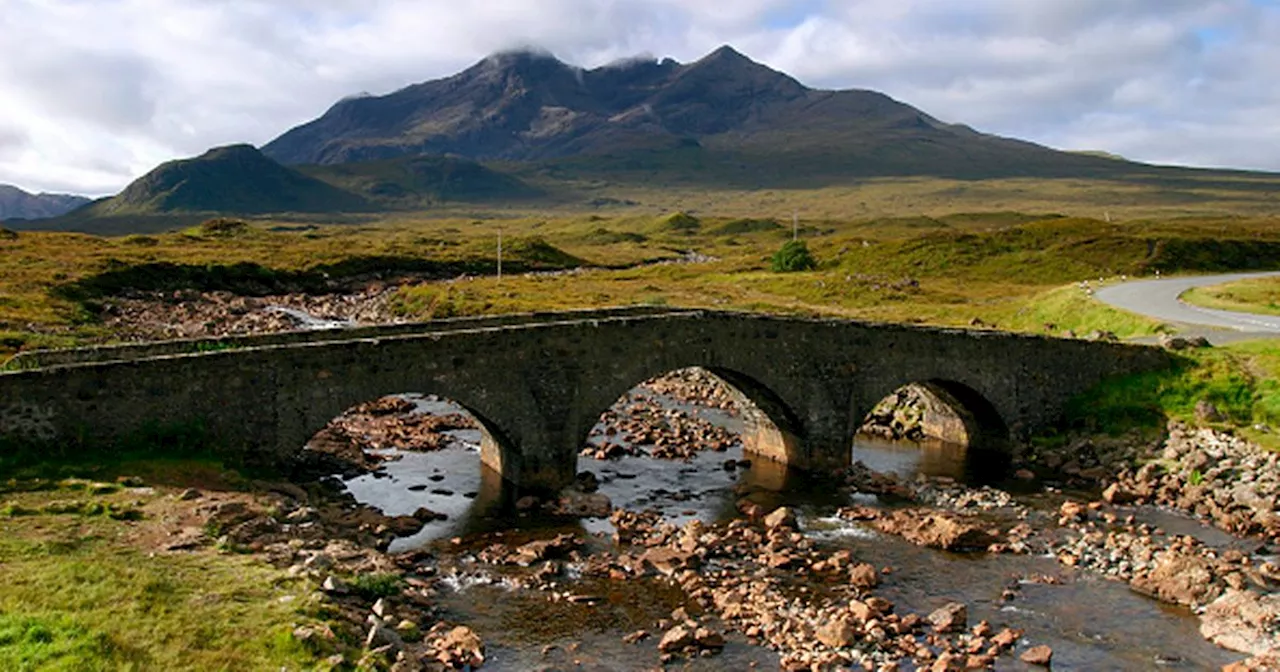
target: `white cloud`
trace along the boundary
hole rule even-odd
[[[363,91],[381,94],[408,84],[450,74],[494,51],[520,45],[541,45],[567,61],[591,67],[643,52],[691,61],[724,42],[813,86],[880,89],[939,118],[1066,148],[1104,149],[1142,160],[1280,170],[1280,89],[1274,85],[1273,64],[1280,63],[1280,7],[1266,0],[834,0],[428,0],[6,0],[0,19],[0,69],[0,180],[28,188],[108,194],[162,161],[231,142],[261,143],[319,114],[341,97]]]

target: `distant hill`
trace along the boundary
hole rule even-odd
[[[321,117],[289,131],[263,147],[263,153],[284,164],[341,164],[421,154],[453,154],[477,160],[535,161],[588,159],[587,170],[618,170],[684,168],[690,177],[704,179],[719,174],[743,173],[745,184],[810,180],[815,177],[928,175],[954,177],[1077,176],[1116,171],[1120,164],[1097,157],[1057,151],[1030,143],[979,133],[965,126],[944,123],[917,109],[877,92],[862,90],[830,91],[811,89],[792,78],[753,61],[727,46],[686,65],[672,60],[637,60],[586,70],[570,66],[545,53],[513,52],[493,55],[454,76],[413,85],[387,95],[350,98],[338,102]]]
[[[131,183],[118,196],[100,201],[76,214],[85,217],[190,213],[257,214],[280,213],[308,213],[373,210],[374,206],[361,197],[272,161],[251,145],[233,145],[213,149],[196,158],[167,162]]]
[[[471,202],[512,201],[537,198],[542,192],[513,176],[492,169],[474,161],[455,157],[429,156],[410,156],[396,159],[364,163],[323,166],[299,166],[301,172],[361,196],[372,202],[394,209],[422,208],[445,202]]]
[[[0,184],[0,221],[11,220],[31,220],[57,217],[89,203],[90,199],[80,196],[48,193],[32,194],[11,185]]]
[[[356,165],[283,167],[248,144],[216,148],[194,158],[167,162],[136,180],[116,196],[99,200],[61,217],[38,221],[19,221],[11,228],[78,231],[108,235],[155,232],[191,225],[213,215],[300,215],[342,219],[349,215],[358,217],[388,210],[421,210],[446,202],[515,202],[539,197],[543,193],[515,177],[462,158],[417,156]]]

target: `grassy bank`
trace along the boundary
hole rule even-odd
[[[1202,401],[1209,402],[1221,415],[1208,423],[1224,427],[1237,427],[1241,433],[1267,447],[1280,450],[1280,436],[1275,435],[1280,426],[1280,342],[1267,340],[1237,343],[1225,347],[1186,351],[1176,366],[1168,370],[1110,380],[1077,400],[1070,412],[1072,423],[1083,429],[1116,434],[1135,428],[1159,429],[1170,419],[1198,422],[1196,407]]]
[[[1183,294],[1181,298],[1186,302],[1209,308],[1267,315],[1280,315],[1280,277],[1269,277],[1243,280],[1210,287],[1194,288]]]
[[[786,274],[769,271],[769,259],[791,235],[789,223],[764,217],[616,214],[567,215],[559,218],[524,216],[490,220],[401,216],[374,222],[336,225],[256,221],[247,226],[195,227],[173,233],[112,238],[72,234],[26,232],[0,241],[0,355],[23,348],[56,347],[113,339],[100,320],[105,302],[131,291],[225,291],[246,294],[338,292],[354,283],[409,276],[417,279],[395,299],[395,308],[402,317],[417,318],[637,304],[657,304],[832,315],[865,319],[950,325],[979,324],[1043,333],[1112,331],[1123,336],[1154,333],[1160,326],[1108,310],[1066,287],[1084,280],[1125,275],[1280,267],[1280,228],[1269,218],[1204,217],[1116,222],[1006,211],[910,217],[814,218],[800,221],[799,231],[818,263],[815,270]],[[494,278],[498,229],[503,232],[505,277]],[[568,271],[574,272],[528,275],[526,271]],[[685,258],[699,263],[666,263]]]
[[[293,626],[315,621],[305,613],[306,590],[281,572],[249,556],[221,553],[211,549],[182,552],[161,551],[158,541],[167,537],[175,491],[189,484],[209,485],[226,477],[216,464],[185,462],[150,462],[93,470],[100,478],[120,471],[146,475],[149,488],[125,488],[109,482],[69,480],[12,480],[0,484],[0,670],[141,670],[145,669],[272,670],[316,669],[317,659],[291,637]]]

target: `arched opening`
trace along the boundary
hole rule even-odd
[[[881,399],[863,419],[854,440],[853,461],[863,463],[877,471],[891,472],[903,477],[913,477],[918,474],[949,477],[970,482],[987,482],[1002,479],[1008,466],[1008,429],[994,406],[978,392],[959,382],[933,379],[908,383]]]
[[[578,459],[579,482],[608,497],[613,507],[634,510],[655,509],[677,522],[694,518],[712,520],[734,513],[734,504],[746,488],[769,486],[755,481],[782,482],[775,474],[800,456],[792,418],[775,396],[744,376],[712,368],[692,367],[673,371],[641,382],[621,396],[599,419],[588,435]]]
[[[359,502],[378,509],[388,516],[411,516],[423,524],[422,528],[395,541],[393,548],[410,548],[431,540],[469,530],[502,503],[505,491],[501,474],[506,452],[489,424],[461,404],[435,395],[407,393],[385,396],[354,406],[338,415],[308,441],[303,451],[308,462],[341,478],[347,491]]]

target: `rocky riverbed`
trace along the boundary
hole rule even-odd
[[[397,318],[389,306],[397,287],[380,283],[368,283],[350,292],[315,295],[300,292],[262,296],[247,296],[221,291],[202,292],[191,290],[160,292],[133,291],[103,300],[101,312],[102,323],[115,337],[127,340],[156,340],[244,335],[290,331],[310,328],[382,324],[394,322]]]
[[[890,470],[857,463],[837,477],[813,480],[741,454],[739,402],[703,371],[690,371],[644,383],[605,415],[582,453],[578,483],[557,497],[513,497],[478,467],[479,430],[458,408],[436,398],[408,395],[377,400],[342,415],[314,440],[310,460],[299,465],[299,484],[256,482],[245,492],[183,490],[169,498],[156,552],[183,553],[209,548],[256,554],[315,587],[311,607],[328,615],[329,627],[302,627],[294,636],[336,665],[369,669],[789,669],[957,670],[1080,669],[1274,669],[1280,640],[1280,572],[1272,558],[1276,458],[1229,434],[1174,425],[1163,441],[1080,451],[1050,470],[1039,455],[1010,487],[976,486],[924,459],[905,464],[906,448],[895,446]],[[1063,489],[1070,483],[1087,484],[1090,469],[1114,469],[1084,490]],[[854,454],[874,457],[881,447],[860,443]]]

